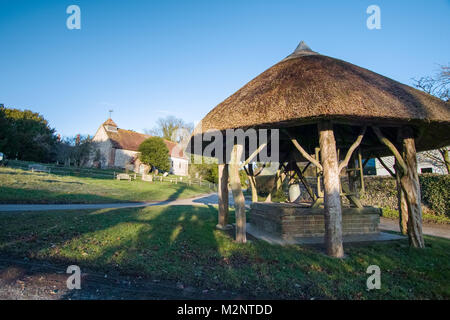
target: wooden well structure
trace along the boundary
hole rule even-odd
[[[302,41],[293,53],[252,80],[208,113],[194,132],[193,137],[198,137],[211,130],[224,132],[228,129],[279,129],[279,176],[289,173],[297,176],[313,199],[312,207],[324,205],[325,242],[328,254],[337,257],[343,257],[342,230],[342,197],[347,197],[353,207],[360,207],[359,192],[355,186],[356,180],[363,187],[363,168],[367,159],[394,154],[396,162],[394,174],[398,183],[398,194],[401,212],[400,223],[403,232],[407,233],[412,246],[423,247],[421,198],[417,169],[416,151],[436,149],[450,144],[450,105],[426,93],[350,63],[314,52]],[[251,152],[237,141],[232,150],[229,163],[219,164],[219,228],[226,228],[228,224],[228,180],[230,183],[236,208],[236,242],[246,242],[246,216],[243,195],[239,178],[239,169],[257,159],[255,152]],[[308,166],[315,166],[318,174],[318,186],[314,192],[304,177],[304,171],[297,166],[299,162],[306,162]],[[254,173],[250,164],[247,168],[249,179],[254,182]],[[347,183],[341,183],[341,176],[348,176]],[[271,142],[266,146],[261,144],[256,153],[265,147],[270,148]]]

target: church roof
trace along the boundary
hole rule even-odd
[[[117,127],[117,124],[110,118],[108,118],[103,124],[103,125],[107,125]]]
[[[138,151],[140,144],[145,140],[151,137],[151,135],[140,133],[134,131],[117,128],[118,129],[113,131],[105,129],[106,133],[112,144],[114,149],[120,149],[132,151]],[[181,158],[186,158],[184,151],[175,147],[179,144],[168,140],[163,139],[169,151],[169,155],[172,157]],[[103,123],[103,126],[108,125],[118,127],[112,119],[109,119]]]

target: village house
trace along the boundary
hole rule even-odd
[[[447,173],[444,165],[437,161],[433,159],[442,157],[437,150],[428,151],[428,153],[434,156],[433,157],[427,156],[427,152],[417,152],[417,170],[419,174],[424,173],[446,174]],[[377,158],[375,162],[376,175],[381,176],[389,176],[390,174]],[[395,171],[394,167],[395,161],[394,156],[387,156],[381,158],[385,165],[393,172]]]
[[[98,166],[104,168],[123,168],[131,170],[138,173],[142,173],[146,170],[146,166],[139,161],[138,157],[139,153],[138,148],[143,141],[152,136],[133,131],[119,128],[113,120],[110,118],[99,127],[93,139],[95,147],[89,166]],[[170,173],[177,175],[184,176],[188,176],[188,159],[184,153],[175,142],[164,140],[169,151],[171,166]]]

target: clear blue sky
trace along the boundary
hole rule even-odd
[[[107,117],[109,108],[114,109],[113,118],[120,127],[139,131],[153,127],[156,119],[170,114],[191,122],[198,121],[211,109],[250,80],[292,52],[300,40],[304,40],[314,51],[354,63],[407,84],[411,84],[411,78],[435,74],[439,64],[448,64],[450,60],[450,1],[439,0],[427,1],[320,1],[208,0],[162,1],[38,0],[0,0],[0,102],[9,107],[27,108],[42,114],[50,121],[50,125],[63,135],[94,134],[97,128]],[[67,30],[66,25],[66,9],[71,3],[81,7],[81,30]],[[366,26],[366,7],[376,3],[381,9],[381,30],[368,30]]]

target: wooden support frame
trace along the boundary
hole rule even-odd
[[[252,159],[258,155],[267,145],[267,143],[263,143],[250,155],[248,159],[244,161],[244,163],[240,165],[240,168],[242,168],[248,165]]]
[[[347,174],[349,189],[349,191],[355,194],[357,194],[356,179],[356,170],[357,170],[355,166],[355,155],[353,154],[347,166]]]
[[[407,173],[407,168],[406,164],[403,159],[402,156],[397,149],[394,144],[390,141],[383,135],[378,127],[374,126],[372,128],[374,132],[380,141],[382,143],[391,151],[395,158],[398,162],[399,168],[403,169],[403,173]]]
[[[311,187],[304,176],[302,171],[299,167],[297,163],[296,164],[294,167],[294,170],[299,178],[301,182],[307,191],[313,202],[317,199],[317,196],[313,191]]]
[[[265,202],[272,202],[271,196],[274,190],[276,190],[277,186],[277,179],[281,179],[281,177],[284,181],[284,177],[277,175],[276,174],[274,184],[272,188],[264,201]],[[281,161],[278,168],[282,168],[283,166]],[[279,169],[276,170],[279,171]]]
[[[321,189],[321,176],[322,172],[317,166],[316,168],[317,186],[317,194],[319,198],[323,198],[324,195]],[[315,148],[315,157],[317,161],[320,161],[320,148]]]
[[[246,243],[246,224],[245,199],[242,191],[240,179],[239,172],[240,165],[239,164],[243,151],[243,146],[239,144],[234,145],[231,153],[231,157],[229,167],[230,182],[234,200],[236,223],[236,241],[239,243]]]
[[[408,229],[408,206],[406,197],[405,193],[402,188],[401,185],[402,174],[400,169],[399,169],[396,161],[394,167],[395,171],[395,175],[394,176],[396,180],[397,195],[399,215],[399,223],[400,231],[403,235],[407,235]]]
[[[344,167],[347,167],[349,161],[352,156],[352,155],[355,150],[361,143],[367,128],[367,126],[364,126],[361,130],[361,131],[354,143],[350,146],[344,159],[339,165],[338,169],[340,173]]]
[[[358,151],[358,163],[359,169],[360,187],[360,194],[364,194],[365,192],[364,172],[364,167],[368,160],[367,158],[364,165],[362,161],[362,155],[361,148],[359,148]]]
[[[342,258],[344,254],[342,234],[342,212],[340,194],[340,185],[339,168],[333,126],[330,121],[323,121],[318,124],[320,150],[321,156],[321,162],[323,167],[324,185],[324,205],[325,227],[325,241],[327,254],[334,257]]]
[[[251,187],[252,195],[252,202],[258,202],[258,195],[256,181],[255,177],[260,173],[265,166],[265,163],[264,165],[261,169],[258,174],[255,175],[254,171],[253,173],[253,167],[250,163],[252,159],[256,157],[267,145],[269,143],[263,143],[245,160],[243,164],[240,165],[241,170],[243,168],[248,176]],[[269,141],[270,143],[270,139],[269,137]],[[248,168],[245,167],[248,166]]]
[[[273,187],[264,201],[265,202],[271,202],[271,196],[273,192],[277,186],[277,180],[276,180]],[[284,156],[283,158],[279,159],[279,166],[277,171],[284,168],[284,163],[288,160],[288,156]],[[281,179],[281,182],[283,182],[286,176],[280,175],[275,178],[277,179]]]
[[[422,218],[421,197],[420,186],[417,169],[417,160],[415,144],[413,130],[409,127],[403,127],[401,130],[401,135],[404,153],[405,164],[407,169],[405,175],[400,179],[403,190],[405,194],[408,206],[408,221],[407,223],[408,235],[410,243],[413,247],[421,248],[425,247],[422,230]]]
[[[399,215],[399,223],[400,231],[403,235],[407,235],[407,231],[408,211],[406,197],[401,185],[402,172],[400,168],[398,167],[397,160],[395,160],[394,169],[394,173],[385,163],[381,157],[376,157],[380,163],[391,176],[396,179],[397,198]]]
[[[250,164],[248,164],[248,169],[247,167],[243,167],[248,177],[250,184],[252,195],[252,202],[258,202],[258,194],[256,181],[256,177],[261,173],[265,166],[265,164],[257,170],[259,171],[255,173],[252,165]]]
[[[398,174],[400,175],[399,180],[401,187],[405,195],[408,209],[408,213],[407,232],[409,240],[411,246],[419,248],[425,248],[422,230],[422,213],[421,204],[420,187],[417,170],[417,159],[413,131],[411,127],[407,126],[400,128],[400,138],[402,141],[403,151],[403,155],[399,152],[393,143],[382,134],[380,129],[374,126],[372,128],[381,143],[383,143],[393,154],[396,160],[396,166]],[[400,205],[402,195],[399,191],[398,196]]]
[[[381,158],[382,157],[377,157],[377,158],[380,163],[384,168],[391,176],[395,178],[396,176],[396,175],[384,162]]]
[[[313,157],[306,152],[296,139],[291,136],[287,130],[283,130],[283,131],[289,138],[296,148],[301,154],[303,157],[313,164],[321,171],[323,170],[322,166],[319,161],[318,161]]]
[[[230,229],[233,227],[228,223],[229,211],[229,197],[228,182],[229,178],[228,169],[228,164],[219,164],[218,167],[218,223],[215,228],[222,230]]]

